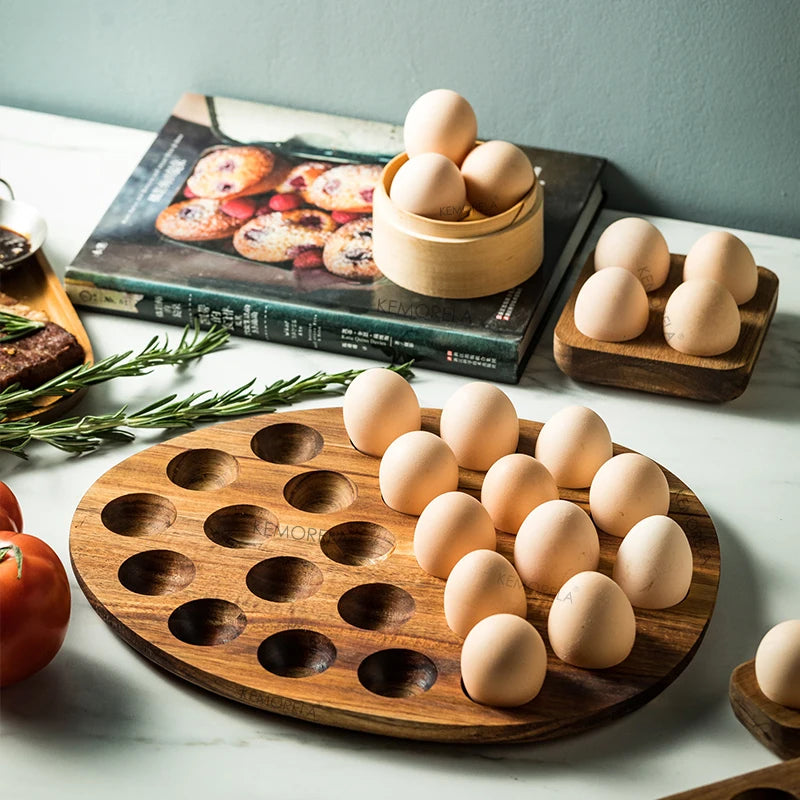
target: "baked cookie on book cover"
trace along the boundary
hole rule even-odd
[[[270,151],[263,148],[251,146],[219,148],[197,161],[193,174],[187,180],[188,189],[197,197],[216,199],[230,198],[235,196],[255,194],[272,190],[284,179],[290,166]]]
[[[305,251],[322,248],[336,227],[329,214],[316,209],[299,209],[291,211],[275,212],[258,216],[248,222],[236,232],[233,241],[234,248],[246,258],[262,262],[277,263],[294,259]]]
[[[371,212],[374,188],[380,177],[382,169],[380,165],[374,164],[359,165],[349,164],[331,168],[317,177],[305,194],[305,198],[309,203],[328,210],[356,212]]]
[[[282,193],[291,193],[295,192],[304,195],[317,178],[323,173],[331,168],[331,164],[320,162],[307,161],[299,164],[291,168],[285,179],[276,187],[275,191]]]
[[[326,243],[323,252],[323,264],[328,271],[335,275],[349,279],[366,281],[371,280],[381,275],[373,259],[372,236],[372,217],[364,217],[342,225],[332,234]]]
[[[222,201],[197,197],[176,203],[162,210],[156,219],[155,226],[158,231],[170,238],[183,241],[203,241],[230,237],[243,224],[244,220],[225,213],[221,208]]]

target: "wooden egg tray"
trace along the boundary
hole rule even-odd
[[[665,470],[671,491],[670,515],[684,528],[694,553],[694,575],[685,601],[666,611],[637,610],[637,639],[630,657],[615,669],[589,672],[563,664],[548,649],[548,673],[539,697],[519,709],[496,709],[475,704],[463,691],[460,676],[461,639],[449,630],[443,614],[443,581],[421,571],[411,550],[416,518],[391,511],[381,500],[377,474],[380,460],[355,451],[346,435],[340,407],[250,417],[192,432],[147,449],[112,468],[89,489],[75,513],[69,542],[76,578],[95,610],[123,639],[156,664],[204,688],[252,706],[319,723],[399,737],[456,742],[539,740],[578,732],[634,710],[663,690],[686,667],[701,641],[715,605],[721,556],[714,526],[699,500],[685,484]],[[543,635],[552,598],[529,590],[528,617]],[[521,421],[520,452],[532,454],[541,423]],[[601,533],[601,571],[610,573],[619,539]],[[460,488],[477,496],[484,473],[460,470]],[[438,434],[439,410],[423,409],[423,428]],[[588,508],[588,490],[562,490],[562,497]],[[511,558],[513,537],[500,532],[497,550]]]
[[[713,357],[693,356],[678,352],[668,345],[663,335],[663,313],[667,299],[682,280],[685,255],[672,254],[668,279],[660,289],[649,293],[650,315],[648,326],[643,334],[631,341],[615,343],[597,341],[582,334],[574,324],[574,309],[577,296],[583,285],[594,272],[594,251],[589,256],[568,299],[554,331],[554,357],[561,371],[576,380],[661,394],[713,402],[729,401],[742,394],[749,382],[777,304],[778,277],[768,269],[758,266],[758,285],[756,295],[747,303],[740,306],[741,330],[737,344],[727,353]]]

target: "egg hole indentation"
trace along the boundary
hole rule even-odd
[[[327,636],[315,631],[304,629],[290,629],[273,634],[263,641],[257,650],[257,659],[264,669],[280,677],[303,678],[319,674],[327,670],[335,661],[337,654],[335,646]]]
[[[250,592],[262,599],[273,602],[284,603],[293,602],[310,597],[318,591],[323,582],[323,574],[319,567],[306,559],[290,556],[278,556],[261,561],[251,568],[246,577],[246,584]]]
[[[279,423],[263,428],[252,437],[251,444],[252,451],[258,458],[271,463],[295,465],[310,461],[321,453],[324,445],[323,436],[316,430],[306,425],[295,423]]]
[[[364,521],[353,521],[338,524],[328,529],[320,538],[320,547],[325,556],[334,562],[350,566],[374,565],[388,558],[395,549],[396,543],[393,534],[385,528],[375,523]]]
[[[137,537],[158,534],[163,532],[173,525],[177,517],[175,506],[168,499],[155,494],[145,493],[134,493],[119,497],[107,504],[101,512],[101,521],[108,530],[120,535]]]
[[[185,451],[174,457],[167,466],[166,470],[168,478],[179,487],[194,491],[210,491],[220,489],[234,482],[238,476],[238,462],[234,457],[224,451],[213,449],[195,449]]]
[[[334,513],[345,509],[355,501],[357,494],[356,486],[344,475],[334,471],[321,470],[302,473],[291,478],[284,487],[284,497],[289,504],[302,511],[319,514]]]
[[[211,541],[228,548],[237,548],[258,547],[267,539],[273,536],[278,528],[278,517],[267,509],[259,506],[242,504],[220,508],[207,518],[204,524],[204,532]]]
[[[168,627],[173,636],[181,641],[191,645],[212,646],[224,644],[238,637],[244,631],[247,621],[244,612],[235,604],[227,600],[216,598],[204,598],[187,602],[174,610],[168,620]]]
[[[358,677],[361,684],[369,691],[380,696],[394,698],[407,698],[422,694],[433,686],[438,676],[437,668],[431,659],[419,652],[408,649],[397,648],[378,651],[366,657],[358,667]]]
[[[124,561],[118,569],[118,579],[125,588],[134,593],[153,596],[171,594],[183,589],[194,580],[196,569],[191,559],[177,552],[169,550],[150,550],[135,554]]]
[[[411,618],[415,611],[415,600],[409,593],[400,587],[386,583],[372,583],[354,587],[343,594],[339,599],[338,608],[340,616],[352,626],[367,630],[393,630],[399,628]]]
[[[799,800],[797,795],[781,789],[770,787],[755,787],[736,794],[729,800]]]

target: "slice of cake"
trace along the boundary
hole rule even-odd
[[[72,367],[82,363],[85,357],[84,350],[73,335],[50,320],[43,311],[33,309],[0,291],[0,311],[45,323],[44,327],[13,341],[0,343],[0,391],[16,383],[27,389],[35,388]]]

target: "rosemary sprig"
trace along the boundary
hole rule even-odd
[[[3,311],[0,311],[0,343],[9,342],[19,339],[45,327],[45,323],[40,321],[34,320],[18,315]]]
[[[182,399],[176,399],[176,394],[165,397],[133,413],[124,407],[113,413],[95,416],[74,417],[44,424],[29,420],[0,423],[0,451],[10,452],[23,457],[28,446],[34,442],[43,442],[64,451],[77,454],[92,452],[107,443],[132,441],[135,437],[131,429],[160,429],[189,427],[226,418],[256,413],[271,413],[280,405],[289,405],[316,395],[341,393],[362,370],[350,370],[333,374],[318,372],[306,378],[297,376],[288,380],[279,380],[258,391],[251,390],[255,380],[230,391],[212,394],[207,391],[194,393]],[[406,377],[411,377],[411,362],[401,365],[388,367]]]
[[[229,339],[228,330],[214,326],[205,333],[201,333],[198,325],[191,329],[187,325],[177,346],[170,349],[168,336],[154,337],[138,354],[131,350],[105,358],[92,364],[81,364],[58,375],[35,389],[23,389],[17,383],[0,392],[0,419],[6,419],[11,415],[28,411],[36,407],[36,402],[44,397],[65,396],[78,390],[120,377],[147,375],[154,367],[165,365],[181,365],[222,348]]]

